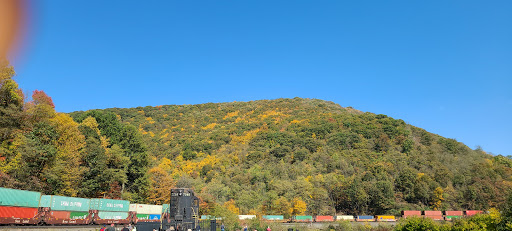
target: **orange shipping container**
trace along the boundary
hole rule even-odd
[[[445,211],[445,215],[448,216],[463,216],[463,211]]]
[[[32,208],[18,207],[4,206],[0,206],[0,219],[1,217],[8,218],[34,218],[38,212],[38,208]]]
[[[68,211],[51,211],[50,214],[52,218],[57,219],[69,219],[70,217],[70,212]]]
[[[316,222],[329,221],[334,221],[334,220],[333,216],[316,216]]]
[[[468,216],[472,216],[478,214],[482,214],[483,212],[484,211],[476,210],[467,210],[466,212],[465,210],[465,215]]]
[[[443,216],[441,215],[429,215],[425,217],[430,218],[434,220],[443,220]]]
[[[402,217],[405,218],[413,216],[421,216],[421,211],[402,211]]]
[[[441,211],[424,211],[424,215],[429,216],[441,216],[443,215]]]

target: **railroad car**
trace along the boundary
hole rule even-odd
[[[338,221],[345,221],[343,220],[350,221],[355,221],[355,220],[354,216],[350,215],[337,215],[339,216],[335,216],[335,220]]]
[[[256,215],[238,215],[240,221],[241,220],[248,220],[255,219],[256,217]]]
[[[15,224],[26,225],[30,224],[32,225],[41,223],[43,216],[44,212],[39,208],[39,204],[41,193],[23,190],[10,189],[6,188],[0,188],[0,224]]]
[[[466,210],[465,212],[464,210],[464,215],[467,216],[473,216],[479,214],[483,214],[483,211],[479,210]]]
[[[431,218],[431,219],[441,221],[439,220],[444,220],[444,218],[442,212],[443,211],[431,211],[425,210],[427,211],[423,211],[423,213],[424,217]]]
[[[332,216],[316,216],[315,218],[315,222],[332,222],[334,221],[334,217]]]
[[[375,217],[371,215],[360,215],[356,217],[356,221],[361,222],[368,222],[375,221]]]
[[[463,217],[463,211],[444,211],[444,216],[446,221],[450,221],[454,219],[458,219]]]
[[[266,221],[277,222],[284,222],[285,220],[284,221],[284,216],[282,215],[263,215],[262,218],[262,220]]]
[[[387,215],[379,215],[377,216],[376,217],[376,221],[383,222],[392,222],[396,221],[396,220],[395,216]]]
[[[310,216],[305,215],[307,216],[302,215],[304,216],[293,216],[292,218],[292,222],[313,222],[313,218],[314,217]]]
[[[422,212],[420,211],[412,210],[414,211],[409,211],[405,210],[407,211],[402,211],[401,213],[401,217],[404,218],[415,216],[420,217],[422,216]]]

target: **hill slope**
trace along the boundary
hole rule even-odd
[[[473,150],[455,140],[442,137],[384,115],[365,113],[322,100],[294,98],[290,99],[264,100],[248,102],[214,103],[195,105],[172,105],[123,109],[118,108],[70,113],[77,122],[81,122],[88,116],[96,117],[102,134],[108,137],[110,124],[102,121],[102,117],[115,115],[122,123],[135,126],[142,135],[149,158],[149,193],[154,202],[164,201],[167,186],[194,187],[203,200],[203,212],[208,214],[218,203],[240,214],[256,213],[277,214],[331,214],[335,213],[360,214],[368,213],[377,214],[396,213],[404,209],[486,209],[500,205],[511,187],[512,163],[510,159],[500,156],[491,156],[480,150]]]

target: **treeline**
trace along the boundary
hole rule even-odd
[[[15,71],[5,65],[2,69],[0,123],[1,135],[0,170],[0,186],[37,190],[50,194],[90,197],[120,197],[138,202],[159,203],[169,202],[169,187],[193,187],[202,199],[201,214],[213,214],[228,211],[234,214],[281,214],[286,216],[306,214],[316,215],[349,214],[397,214],[402,210],[443,210],[488,209],[502,204],[512,185],[512,162],[509,157],[489,155],[480,149],[473,150],[453,139],[444,138],[385,115],[363,112],[322,100],[300,98],[192,105],[172,105],[123,109],[116,108],[66,114],[54,112],[52,100],[43,92],[35,91],[31,102],[26,102],[12,77]]]
[[[148,154],[141,135],[134,126],[121,123],[114,114],[103,114],[99,112],[86,113],[74,120],[68,114],[56,112],[52,99],[42,91],[35,90],[32,95],[32,100],[25,103],[25,97],[17,84],[12,78],[15,73],[13,68],[5,61],[0,64],[0,187],[5,187],[38,191],[51,195],[59,195],[92,198],[100,197],[128,199],[135,202],[143,202],[147,201],[149,187],[148,172]]]

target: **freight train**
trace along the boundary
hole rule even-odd
[[[195,230],[198,223],[199,200],[191,189],[171,189],[171,204],[158,205],[138,204],[131,204],[126,200],[100,199],[93,199],[70,197],[51,195],[43,195],[37,192],[4,188],[0,188],[0,225],[89,225],[94,224],[98,225],[107,224],[149,224],[153,228],[161,229],[186,230]]]
[[[101,199],[91,199],[50,195],[43,195],[37,192],[4,188],[0,188],[0,225],[66,225],[79,224],[83,225],[90,224],[136,224],[147,223],[164,230],[196,230],[200,220],[216,220],[211,216],[205,215],[199,216],[199,200],[191,189],[171,189],[170,204],[159,205],[133,204],[125,200]],[[396,221],[399,217],[384,215],[375,216],[369,215],[353,216],[349,215],[333,216],[294,216],[286,220],[283,215],[265,215],[260,218],[265,221],[274,222],[331,222],[343,220],[354,221]],[[405,218],[412,216],[427,217],[436,220],[450,220],[462,217],[476,215],[484,212],[477,210],[468,210],[464,211],[402,211],[401,217]],[[257,215],[239,215],[240,220],[254,219]]]
[[[402,211],[401,216],[385,215],[379,215],[375,216],[371,215],[360,215],[356,216],[350,215],[326,216],[312,216],[310,215],[294,216],[286,220],[283,215],[262,215],[261,220],[271,222],[302,223],[319,222],[351,221],[362,222],[392,222],[396,221],[400,218],[404,218],[416,216],[417,217],[424,217],[439,221],[443,220],[450,221],[454,219],[471,216],[484,213],[484,211],[476,210],[454,211]],[[257,215],[239,215],[239,220],[243,222],[246,220],[255,219]],[[207,215],[202,215],[200,219],[217,219],[221,220],[221,218],[217,218]]]

